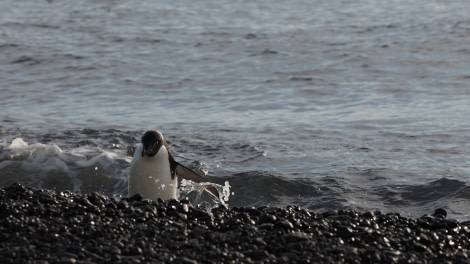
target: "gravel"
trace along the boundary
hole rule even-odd
[[[112,198],[96,193],[80,195],[66,191],[62,192],[28,188],[17,184],[0,189],[0,258],[2,263],[144,263],[152,262],[173,263],[340,263],[450,263],[467,262],[470,246],[470,222],[462,222],[446,218],[446,211],[440,208],[432,215],[414,219],[402,217],[398,214],[386,214],[379,212],[334,211],[324,212],[314,212],[295,206],[279,207],[243,207],[227,208],[223,206],[208,211],[191,205],[187,200],[152,201],[142,200],[141,195],[120,199]]]

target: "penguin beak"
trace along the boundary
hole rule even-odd
[[[144,147],[142,151],[142,157],[146,156],[151,157],[155,156],[157,154],[158,150],[156,150],[156,148],[152,146],[151,146],[147,148]]]

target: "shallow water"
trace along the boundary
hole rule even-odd
[[[87,192],[97,191],[116,196],[127,195],[127,174],[130,161],[125,155],[127,145],[137,144],[142,133],[149,129],[157,129],[163,132],[180,162],[207,174],[207,178],[221,186],[228,180],[231,186],[230,206],[245,206],[298,204],[311,209],[323,210],[347,208],[398,212],[408,216],[420,216],[439,207],[446,208],[452,217],[468,219],[469,186],[470,92],[470,21],[468,17],[470,7],[466,1],[355,1],[292,1],[288,3],[268,1],[180,1],[135,1],[66,2],[58,1],[1,1],[0,6],[0,104],[2,108],[0,116],[0,184],[23,183],[31,186]]]

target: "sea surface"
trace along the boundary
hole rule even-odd
[[[107,0],[101,1],[5,0],[0,2],[0,187],[17,182],[32,187],[74,191],[78,193],[100,192],[113,197],[127,197],[127,180],[131,159],[126,156],[126,147],[138,144],[142,133],[150,129],[160,130],[167,139],[178,161],[198,171],[214,184],[225,186],[227,206],[277,206],[296,205],[319,211],[348,209],[399,213],[410,218],[430,214],[437,208],[446,208],[449,217],[470,221],[470,2],[466,0],[445,1],[431,0],[330,0],[254,0],[170,0],[155,1]],[[182,187],[181,196],[192,194]],[[191,202],[199,203],[199,193]]]

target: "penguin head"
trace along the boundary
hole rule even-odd
[[[158,131],[151,130],[146,132],[145,132],[141,140],[142,146],[143,144],[142,156],[147,156],[152,157],[156,155],[161,147],[162,146],[164,145],[164,139],[162,134]]]

